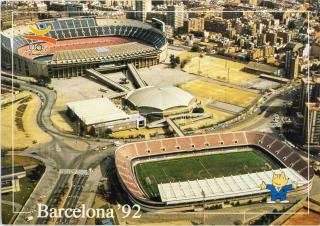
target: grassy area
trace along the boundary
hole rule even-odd
[[[191,92],[194,96],[224,102],[243,107],[248,107],[258,99],[261,95],[256,93],[240,89],[230,87],[200,80],[195,80],[190,82],[189,82],[182,85],[181,88]]]
[[[245,64],[226,59],[210,56],[203,56],[200,58],[200,53],[190,52],[184,52],[179,55],[181,60],[187,59],[189,61],[184,65],[183,70],[190,73],[222,81],[227,82],[234,84],[240,84],[257,79],[257,77],[248,73],[241,71],[245,66]]]
[[[2,219],[2,223],[4,224],[8,224],[13,215],[12,206],[4,204],[1,204],[2,211],[1,215]]]
[[[261,153],[257,151],[248,151],[244,152],[237,152],[231,153],[196,156],[150,162],[140,163],[134,168],[140,185],[143,189],[151,198],[155,198],[159,197],[159,193],[157,185],[161,183],[165,183],[183,181],[218,177],[243,174],[266,170],[270,170],[270,166],[273,169],[278,168],[270,160]]]
[[[186,60],[191,60],[192,58],[199,57],[201,54],[198,52],[194,52],[184,51],[186,52],[182,52],[179,56],[181,61]]]
[[[51,119],[55,126],[62,131],[67,132],[74,132],[74,130],[72,126],[72,124],[68,118],[61,113],[56,113],[51,116]]]
[[[38,97],[34,94],[26,91],[22,91],[14,96],[14,100],[12,105],[11,99],[11,95],[3,99],[7,103],[1,107],[1,117],[2,121],[1,128],[1,148],[11,150],[20,150],[31,146],[38,143],[45,143],[51,139],[49,135],[41,130],[37,125],[36,120],[37,112],[40,106],[40,101]]]
[[[33,158],[29,157],[15,155],[14,158],[11,158],[14,156],[10,155],[6,155],[3,157],[1,157],[1,166],[4,167],[11,167],[12,165],[12,159],[15,159],[14,160],[14,165],[18,165],[27,166],[35,165],[39,164],[39,161]]]
[[[38,180],[32,180],[30,176],[31,172],[31,170],[27,170],[27,176],[23,178],[20,179],[20,191],[14,193],[14,200],[13,197],[13,192],[2,194],[2,200],[13,201],[20,204],[20,205],[24,205],[27,200],[34,189],[38,182]]]

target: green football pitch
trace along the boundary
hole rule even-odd
[[[140,185],[150,198],[159,198],[159,193],[157,185],[161,183],[165,183],[191,180],[215,178],[225,176],[236,175],[264,171],[278,168],[275,164],[264,155],[257,151],[246,151],[244,152],[237,152],[221,154],[216,154],[197,156],[188,156],[181,158],[140,163],[135,166],[135,170],[136,176]]]

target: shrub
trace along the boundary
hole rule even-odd
[[[194,108],[192,112],[195,113],[204,113],[204,109],[201,107],[197,107],[195,108]]]
[[[200,52],[201,51],[201,47],[197,44],[194,44],[191,49],[192,52]]]

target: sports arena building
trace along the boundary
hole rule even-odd
[[[124,111],[119,108],[111,101],[107,98],[93,98],[95,99],[90,99],[71,102],[67,103],[67,113],[73,120],[77,122],[77,129],[79,134],[85,134],[98,135],[104,134],[108,130],[114,131],[118,131],[132,129],[136,129],[145,127],[146,123],[145,118],[136,113],[132,114],[128,114]]]
[[[269,134],[251,131],[245,132],[221,133],[161,139],[126,144],[118,148],[115,153],[115,160],[118,176],[122,186],[129,196],[130,200],[134,203],[138,203],[147,210],[166,208],[174,208],[184,206],[195,206],[190,204],[204,201],[213,202],[228,200],[237,200],[246,199],[254,197],[261,200],[268,195],[268,189],[261,190],[260,186],[263,180],[270,184],[273,173],[284,172],[290,180],[298,183],[298,188],[289,192],[289,196],[296,194],[304,194],[311,186],[312,179],[314,174],[313,171],[294,149]],[[189,181],[175,181],[165,184],[158,184],[161,200],[158,201],[150,199],[139,183],[135,169],[135,165],[142,162],[160,160],[165,160],[169,158],[180,158],[183,156],[206,155],[210,150],[210,154],[217,152],[221,153],[231,149],[236,152],[241,152],[246,146],[260,151],[277,164],[280,168],[274,170],[250,173],[239,175]]]
[[[47,76],[55,78],[78,76],[85,74],[87,69],[96,68],[102,65],[121,65],[129,63],[133,64],[138,68],[155,65],[165,60],[167,56],[167,40],[162,32],[148,24],[134,20],[124,19],[109,19],[94,17],[96,18],[66,18],[47,21],[40,21],[42,27],[50,27],[52,29],[43,36],[57,39],[55,44],[48,43],[41,41],[33,41],[24,37],[26,35],[34,35],[29,29],[28,25],[16,26],[6,30],[1,33],[1,40],[2,65],[7,69],[11,68],[13,63],[14,73],[29,76]]]
[[[125,98],[127,104],[139,111],[141,115],[148,116],[166,117],[170,115],[184,113],[189,112],[193,109],[195,102],[195,98],[189,93],[177,87],[171,86],[158,87],[152,86],[146,86],[133,91],[129,92]]]

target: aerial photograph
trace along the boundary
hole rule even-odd
[[[270,225],[320,225],[320,0],[19,0],[1,0],[0,28],[1,42],[1,212],[0,217],[2,225]]]

